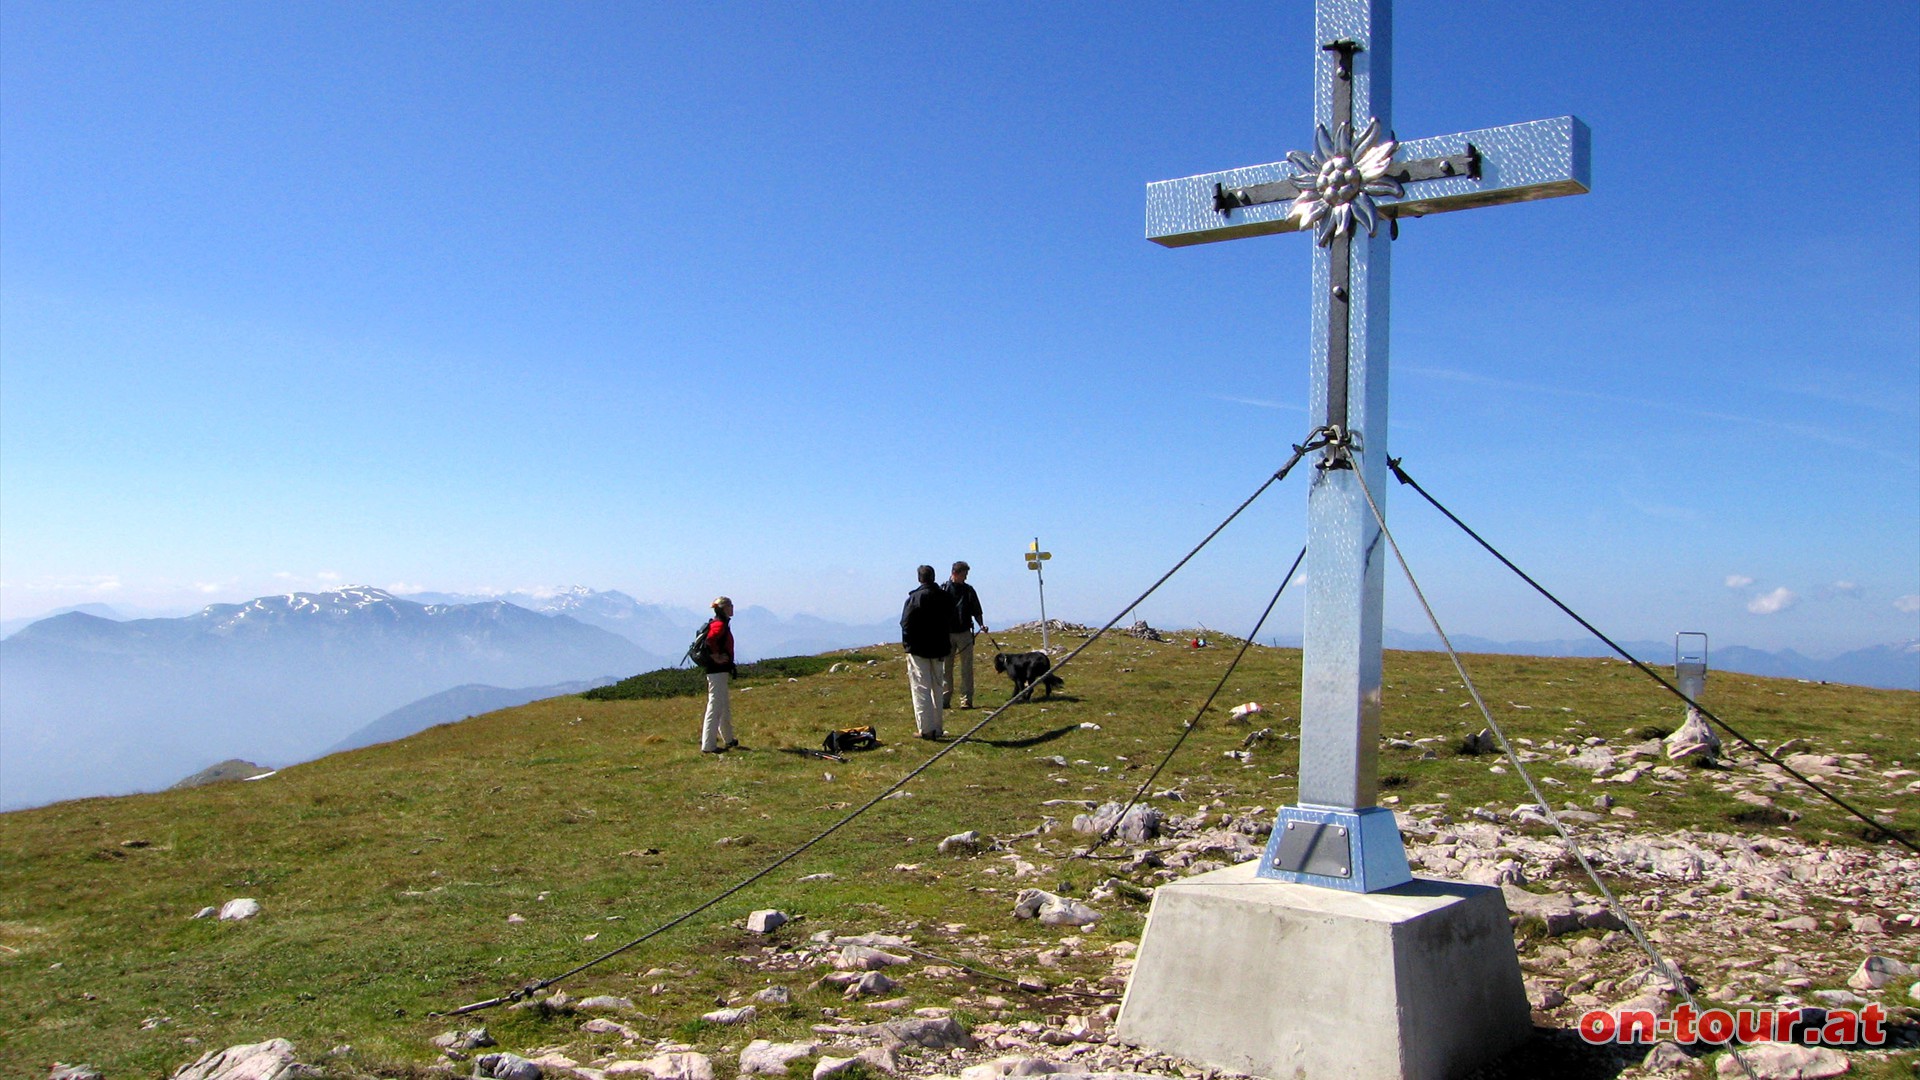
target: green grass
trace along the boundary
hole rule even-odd
[[[651,929],[766,865],[886,788],[932,752],[912,736],[904,665],[898,657],[840,653],[743,667],[733,712],[746,752],[700,756],[698,700],[654,692],[665,676],[626,692],[540,701],[285,770],[266,780],[60,805],[0,815],[0,1075],[43,1076],[50,1061],[87,1061],[118,1077],[163,1076],[207,1050],[279,1036],[292,1039],[307,1062],[351,1043],[341,1074],[411,1075],[433,1060],[432,1035],[484,1022],[505,1048],[592,1044],[573,1022],[500,1009],[457,1020],[426,1015],[552,976]],[[803,1035],[839,995],[805,989],[817,972],[784,972],[794,1003],[764,1010],[751,1031],[697,1027],[716,999],[758,990],[770,978],[733,960],[764,945],[736,925],[752,909],[776,906],[799,918],[774,939],[793,943],[820,929],[911,931],[922,949],[988,963],[1069,935],[1093,948],[1140,933],[1145,905],[1116,900],[1092,934],[1063,933],[1009,917],[1015,884],[995,854],[960,859],[935,853],[939,838],[971,827],[1001,837],[1035,827],[1048,799],[1122,800],[1131,794],[1214,684],[1230,650],[1104,639],[1066,670],[1063,696],[1016,707],[889,800],[808,854],[689,923],[562,984],[570,993],[632,996],[648,1018],[627,1021],[649,1039],[683,1035],[714,1047]],[[1259,699],[1277,735],[1296,730],[1299,652],[1255,647],[1156,788],[1184,792],[1166,811],[1271,809],[1293,798],[1296,740],[1270,739],[1245,764],[1233,757],[1250,726],[1224,722],[1228,706]],[[1383,748],[1379,767],[1402,804],[1514,805],[1528,798],[1517,776],[1489,773],[1495,759],[1450,753],[1483,723],[1442,655],[1391,652],[1386,659],[1383,735],[1439,738],[1436,757]],[[1649,726],[1678,726],[1678,709],[1620,662],[1470,657],[1475,680],[1514,738],[1565,739],[1568,729],[1622,743]],[[1707,694],[1714,710],[1768,743],[1799,736],[1823,752],[1869,752],[1879,767],[1920,762],[1919,695],[1716,673]],[[1699,825],[1865,846],[1855,822],[1822,804],[1780,795],[1797,822],[1747,821],[1708,775],[1678,785],[1617,787],[1612,792],[1648,832]],[[1061,863],[1084,838],[1057,831],[1014,850],[1082,891],[1117,872],[1118,863]],[[1032,1018],[1061,1010],[999,985],[907,977],[902,986],[915,1005],[948,1005],[956,994],[1003,993]],[[837,764],[781,750],[815,746],[828,729],[872,723],[886,745]],[[1875,791],[1860,797],[1915,832],[1920,797]],[[259,899],[264,914],[240,924],[188,917],[241,895]],[[1106,975],[1106,959],[1066,957],[1057,968],[1019,970],[1055,981]],[[1586,773],[1542,762],[1537,771],[1587,793]],[[1004,702],[1007,684],[983,670],[978,702]],[[949,718],[950,733],[984,718],[984,708]]]

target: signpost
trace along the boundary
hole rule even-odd
[[[1044,575],[1041,565],[1052,557],[1050,552],[1040,551],[1037,536],[1024,554],[1027,568],[1036,572],[1039,589],[1040,615],[1043,640],[1042,651],[1050,653],[1047,620],[1044,599]]]
[[[1703,692],[1708,669],[1708,635],[1701,632],[1678,632],[1675,638],[1675,674],[1678,687],[1690,700],[1698,701]]]

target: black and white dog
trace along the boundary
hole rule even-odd
[[[1050,658],[1044,652],[1035,651],[1015,654],[998,653],[994,659],[995,671],[1008,675],[1013,684],[1013,696],[1017,697],[1030,686],[1037,684],[1043,686],[1047,697],[1051,697],[1053,691],[1065,685],[1060,677],[1050,674],[1051,664]]]

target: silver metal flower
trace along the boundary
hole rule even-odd
[[[1379,120],[1374,117],[1356,139],[1350,125],[1343,122],[1331,134],[1325,125],[1316,125],[1316,153],[1289,152],[1288,161],[1302,171],[1290,178],[1299,191],[1289,212],[1302,229],[1317,228],[1316,243],[1328,247],[1335,238],[1351,233],[1356,219],[1366,226],[1369,236],[1376,234],[1380,215],[1373,196],[1403,196],[1403,185],[1387,176],[1397,144],[1390,134],[1382,140]]]

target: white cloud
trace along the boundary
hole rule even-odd
[[[1754,579],[1746,575],[1732,574],[1725,578],[1725,586],[1732,589],[1739,589],[1744,588],[1753,584]]]
[[[1792,606],[1798,599],[1797,595],[1784,586],[1750,600],[1747,606],[1749,612],[1758,615],[1772,615]]]
[[[1849,593],[1855,592],[1858,588],[1857,583],[1845,580],[1841,580],[1833,583],[1832,587],[1836,592]]]
[[[386,586],[386,591],[395,595],[405,595],[424,592],[428,591],[424,585],[404,582],[394,582]]]
[[[1901,596],[1895,599],[1894,605],[1899,611],[1910,614],[1920,612],[1920,595],[1910,594]]]
[[[325,582],[336,582],[341,580],[341,576],[338,572],[330,571],[320,571],[315,575],[318,580]]]

